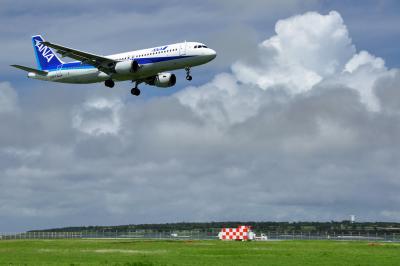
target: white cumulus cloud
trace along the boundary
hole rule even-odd
[[[72,121],[73,127],[77,129],[82,132],[92,135],[97,135],[108,134],[115,135],[119,132],[121,125],[120,115],[120,111],[123,106],[122,102],[118,99],[96,98],[87,101],[81,106],[76,109]]]
[[[263,42],[259,46],[260,51],[259,56],[259,60],[250,62],[240,61],[233,65],[232,69],[239,80],[246,83],[258,85],[261,89],[267,89],[276,86],[283,86],[291,92],[296,93],[303,92],[310,89],[316,84],[324,78],[341,72],[347,61],[352,57],[355,52],[355,48],[350,39],[347,28],[344,24],[342,19],[339,13],[333,11],[326,15],[322,15],[315,12],[311,12],[286,19],[277,22],[275,28],[276,34]]]
[[[213,81],[198,88],[190,88],[176,95],[182,103],[189,106],[202,117],[220,121],[223,117],[232,122],[240,122],[256,113],[259,108],[268,98],[260,100],[260,94],[257,90],[266,90],[283,91],[293,96],[301,94],[311,90],[316,86],[343,86],[358,90],[361,100],[370,110],[377,112],[380,108],[379,103],[373,92],[374,85],[377,80],[386,76],[393,76],[394,72],[386,68],[384,60],[365,51],[357,52],[342,18],[338,12],[332,11],[325,15],[314,12],[310,12],[278,21],[275,27],[276,34],[259,44],[258,57],[250,59],[241,59],[232,65],[232,74],[225,74],[216,77]],[[249,85],[252,89],[249,93]],[[220,82],[223,78],[225,82]]]

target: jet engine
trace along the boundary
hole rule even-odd
[[[150,80],[145,82],[147,83],[147,84],[158,87],[165,88],[173,86],[176,84],[176,78],[175,74],[169,73],[159,73],[159,74],[155,76]]]
[[[137,61],[126,60],[128,61],[117,62],[115,66],[115,72],[118,74],[127,74],[134,73],[138,71],[140,67]]]

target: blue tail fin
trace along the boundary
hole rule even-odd
[[[50,47],[48,47],[41,43],[45,40],[39,35],[35,35],[37,36],[32,36],[32,41],[38,67],[41,70],[46,70],[55,69],[64,63],[64,62],[60,60]]]

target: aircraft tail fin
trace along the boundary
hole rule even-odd
[[[32,36],[32,42],[34,50],[37,63],[39,70],[44,70],[57,69],[57,67],[65,63],[61,60],[59,58],[53,51],[50,47],[45,46],[42,42],[44,42],[44,40],[41,35],[35,35],[37,36]]]

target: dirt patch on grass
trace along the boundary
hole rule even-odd
[[[381,243],[372,242],[368,243],[368,246],[383,246],[383,244]]]

